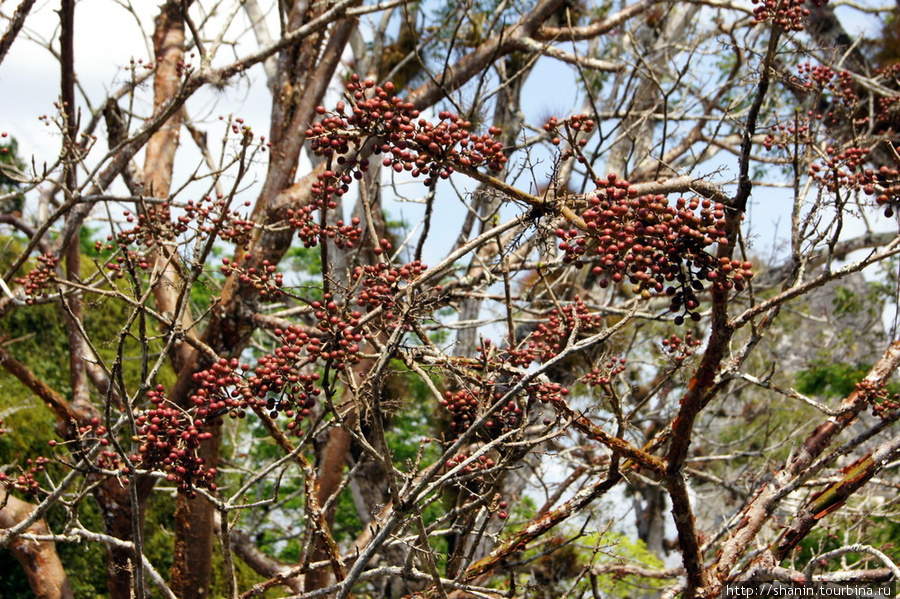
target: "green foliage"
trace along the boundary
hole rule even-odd
[[[66,571],[75,597],[107,597],[106,555],[102,546],[95,543],[57,543],[57,552]],[[102,517],[99,508],[94,501],[84,501],[79,505],[78,514],[79,521],[89,530],[103,531]],[[48,515],[47,523],[55,532],[61,532],[66,521],[66,517],[61,508],[52,510]]]
[[[39,378],[66,398],[71,392],[69,377],[69,354],[65,323],[61,306],[48,303],[18,308],[5,316],[0,324],[0,335],[8,351],[31,370]],[[7,434],[0,436],[0,468],[12,475],[25,466],[26,460],[41,456],[49,457],[57,451],[48,447],[48,440],[56,438],[56,416],[41,400],[4,369],[0,369],[0,411]],[[106,597],[106,557],[102,546],[94,543],[73,544],[59,543],[56,549],[66,569],[75,597]],[[120,302],[105,297],[83,303],[85,329],[94,341],[101,357],[110,365],[115,360],[121,331],[129,314]],[[145,554],[165,574],[171,564],[173,552],[174,502],[172,496],[156,493],[151,498],[146,512]],[[129,391],[133,393],[141,382],[142,369],[141,360],[132,358],[140,355],[146,346],[152,360],[162,348],[160,341],[139,339],[137,322],[125,340],[123,375]],[[1,551],[0,566],[5,575],[0,578],[0,597],[33,597],[23,572],[9,551]],[[104,528],[99,508],[92,499],[79,503],[78,520],[86,529],[102,532]],[[68,516],[58,507],[49,512],[46,520],[51,529],[61,533]],[[0,265],[8,265],[10,257],[23,248],[19,241],[8,238],[0,241],[7,251],[0,256]],[[174,372],[165,367],[156,381],[166,384],[174,382]],[[83,246],[93,246],[92,233],[83,228],[80,241]],[[61,474],[58,464],[50,463],[47,474],[57,479]],[[153,323],[147,322],[147,335],[151,337],[157,333]],[[95,267],[89,263],[84,266],[84,276],[89,277]],[[29,264],[22,269],[26,273],[33,265]],[[128,289],[123,281],[122,290]]]
[[[15,192],[21,190],[21,184],[11,176],[15,171],[24,172],[26,166],[18,154],[18,143],[14,138],[10,138],[4,143],[0,143],[0,195]],[[18,194],[12,198],[0,202],[0,212],[5,214],[22,211],[25,199],[23,194]]]
[[[800,543],[786,563],[802,570],[817,555],[851,544],[863,544],[872,546],[882,551],[896,563],[900,558],[900,545],[896,544],[900,536],[900,522],[894,519],[879,516],[866,518],[863,522],[855,523],[836,514],[829,517],[825,524],[812,530]],[[824,571],[846,569],[841,560],[835,560],[825,567]],[[878,561],[871,561],[864,567],[879,568],[884,566]],[[853,558],[848,556],[845,561],[852,563]],[[846,534],[853,534],[853,539],[847,539]],[[866,555],[859,555],[859,559],[865,559]]]
[[[69,583],[76,598],[98,598],[107,596],[106,559],[103,546],[93,543],[71,544],[59,543],[56,548],[60,559],[69,577]],[[14,599],[25,599],[34,597],[23,569],[9,550],[2,550],[0,554],[0,572],[4,572],[0,579],[0,597]],[[91,501],[86,501],[79,504],[78,517],[82,525],[93,530],[102,530],[102,522],[98,507]],[[49,527],[56,532],[62,532],[67,516],[61,506],[55,506],[48,513],[45,519]]]
[[[805,394],[812,394],[830,397],[845,397],[853,391],[856,384],[865,377],[871,366],[867,364],[855,364],[833,363],[822,360],[814,363],[810,369],[799,371],[796,376],[798,391]]]
[[[351,492],[348,490],[341,494],[337,501],[333,531],[333,535],[337,543],[353,541],[362,531],[362,526]]]
[[[208,596],[213,597],[228,597],[228,586],[224,559],[221,551],[215,551],[213,557],[211,580]],[[265,580],[241,560],[233,557],[233,561],[238,587],[242,589],[250,587]],[[276,587],[258,596],[265,598],[271,598],[283,596],[282,589]]]
[[[578,536],[574,531],[562,532],[524,553],[522,561],[524,565],[517,578],[517,584],[530,590],[525,596],[592,596],[591,584],[585,573],[589,565],[629,563],[653,569],[661,569],[666,566],[660,558],[648,550],[644,542],[624,534],[608,531]],[[632,597],[641,592],[652,594],[665,587],[665,581],[661,580],[655,584],[642,577],[605,574],[597,576],[597,585],[603,597]]]
[[[429,389],[419,376],[407,370],[401,362],[395,360],[390,363],[395,369],[387,384],[390,395],[390,401],[397,407],[389,429],[385,432],[388,445],[391,449],[394,462],[398,468],[406,469],[416,456],[423,438],[423,432],[435,429],[434,400]],[[432,463],[441,453],[435,443],[424,444],[423,460],[425,464]]]
[[[300,247],[292,247],[284,257],[293,270],[304,275],[313,277],[322,273],[321,264],[321,252],[319,248]]]
[[[3,576],[0,576],[0,597],[7,599],[33,599],[34,595],[31,591],[27,578],[24,571],[8,549],[0,552],[0,572],[3,572]]]
[[[869,291],[863,296],[861,296],[850,289],[842,286],[836,287],[832,301],[834,308],[834,316],[857,314],[865,311],[871,317],[877,316],[882,302],[882,292],[877,285],[870,285]]]
[[[606,532],[601,538],[598,547],[601,551],[597,564],[609,563],[628,562],[654,569],[662,569],[666,566],[660,558],[648,550],[645,543],[639,539],[634,539],[622,533]],[[642,577],[602,575],[598,577],[598,586],[602,591],[604,597],[632,597],[637,589],[644,591],[657,591],[667,585],[662,579],[655,584]]]

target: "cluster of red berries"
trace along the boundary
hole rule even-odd
[[[77,432],[80,437],[85,438],[89,436],[98,438],[106,435],[108,431],[106,426],[102,424],[100,419],[96,417],[90,419],[88,423],[78,427]],[[108,445],[108,440],[104,438],[100,440],[102,445]]]
[[[664,195],[639,195],[628,182],[610,174],[607,179],[597,180],[598,191],[590,198],[590,205],[581,215],[589,231],[557,229],[556,234],[560,241],[559,248],[565,252],[564,261],[582,266],[589,250],[595,255],[593,274],[604,277],[599,283],[601,287],[627,280],[633,285],[632,291],[645,297],[664,294],[671,298],[671,311],[683,310],[683,314],[676,317],[676,323],[684,323],[684,314],[699,321],[697,292],[704,290],[704,282],[709,282],[721,290],[742,290],[746,281],[752,277],[752,263],[735,261],[720,262],[708,250],[712,245],[729,243],[725,233],[725,205],[703,198],[677,199],[673,207]]]
[[[445,396],[440,402],[451,414],[450,428],[453,433],[461,433],[467,430],[476,419],[485,412],[488,407],[503,397],[503,387],[486,384],[483,389],[477,387],[474,391],[467,389],[462,389],[454,393],[450,391],[445,391]],[[512,399],[498,409],[484,425],[486,438],[494,438],[498,435],[509,431],[521,421],[523,411],[516,401]],[[489,389],[495,389],[492,393]]]
[[[809,16],[810,12],[804,5],[807,0],[752,0],[756,6],[753,11],[755,24],[771,21],[786,30],[798,32],[804,29],[803,20]],[[814,2],[817,6],[821,2]]]
[[[185,214],[177,218],[179,225],[186,226],[192,225],[202,237],[215,233],[220,237],[237,245],[247,248],[251,239],[255,224],[252,220],[245,218],[236,210],[229,210],[228,201],[222,194],[218,194],[214,200],[209,195],[196,203],[191,199],[184,207]],[[245,208],[250,205],[249,200],[244,203]]]
[[[107,262],[106,268],[111,271],[110,276],[117,279],[123,278],[128,269],[135,266],[143,270],[148,270],[152,267],[151,258],[145,253],[141,253],[130,250],[127,250],[117,255],[114,262]],[[98,242],[98,246],[103,244]]]
[[[497,506],[496,517],[501,520],[505,520],[510,516],[507,510],[509,505],[507,501],[502,500],[497,502]]]
[[[245,124],[245,119],[238,117],[231,122],[231,127],[232,133],[239,135],[246,141],[251,140],[254,136],[252,129],[249,125]],[[264,136],[260,140],[265,141]]]
[[[553,358],[564,348],[572,333],[578,326],[580,333],[590,333],[599,330],[604,324],[602,316],[591,312],[580,297],[576,297],[573,302],[564,306],[560,309],[554,309],[549,312],[545,321],[538,324],[535,331],[520,343],[518,347],[509,349],[509,361],[513,366],[527,367],[536,362],[543,362]]]
[[[311,202],[298,210],[287,210],[288,224],[295,229],[306,247],[314,247],[327,239],[331,240],[340,248],[355,248],[362,234],[359,217],[352,218],[350,224],[345,224],[343,220],[339,220],[335,223],[322,225],[315,220],[315,212],[338,208],[338,204],[334,197],[340,197],[349,191],[349,186],[353,179],[346,171],[342,174],[328,169],[317,176],[317,180],[311,187]],[[358,161],[344,161],[342,156],[338,163],[351,164],[350,168],[357,168],[354,174],[358,180],[362,177],[361,170],[367,170],[369,164],[365,159]]]
[[[857,189],[875,183],[874,172],[871,168],[863,170],[869,153],[868,149],[855,146],[848,147],[840,151],[829,145],[826,149],[828,156],[820,163],[813,163],[810,167],[810,174],[821,186],[830,191],[836,191],[840,189]]]
[[[249,365],[239,365],[237,358],[228,359],[221,358],[206,369],[193,374],[193,378],[198,388],[189,400],[194,407],[194,415],[206,421],[216,421],[218,417],[227,412],[236,417],[243,417],[248,406],[246,387],[243,379],[237,371],[240,366],[247,370]]]
[[[213,491],[217,488],[214,481],[216,469],[206,467],[204,458],[197,455],[197,450],[202,442],[212,438],[212,432],[203,430],[208,422],[201,418],[191,419],[190,415],[167,401],[162,384],[146,394],[153,407],[138,415],[135,421],[138,427],[134,440],[140,443],[137,454],[131,456],[131,462],[146,469],[164,471],[168,481],[177,484],[177,491],[188,497],[196,496],[195,488],[206,488]]]
[[[306,350],[312,359],[331,360],[336,366],[351,365],[359,362],[360,344],[366,336],[361,331],[360,324],[361,312],[357,311],[346,314],[343,309],[333,298],[332,294],[326,293],[323,297],[323,301],[315,301],[311,303],[315,318],[319,321],[316,327],[325,334],[326,341],[322,343],[319,339],[314,337],[309,340]],[[302,340],[307,336],[302,332],[291,333]]]
[[[883,383],[878,384],[865,379],[855,384],[856,391],[863,396],[864,400],[871,405],[872,414],[877,417],[884,419],[889,417],[900,408],[900,394],[896,393],[892,394],[889,393],[885,384]]]
[[[468,464],[461,469],[462,472],[467,474],[487,470],[494,467],[496,464],[494,460],[485,455],[480,455],[478,459]],[[465,453],[461,453],[446,462],[446,466],[448,469],[452,469],[469,459],[469,455]]]
[[[48,289],[52,287],[59,258],[48,253],[37,256],[38,266],[27,274],[25,277],[19,277],[14,279],[15,283],[23,286],[27,297],[25,301],[30,305],[33,304],[35,298],[46,297]]]
[[[283,274],[277,271],[277,267],[264,259],[260,268],[250,266],[244,267],[237,264],[225,256],[222,260],[221,272],[225,276],[237,275],[242,283],[246,285],[253,285],[264,299],[277,299],[283,295]],[[252,259],[252,254],[244,254],[244,261],[249,263]]]
[[[881,120],[892,122],[892,121],[900,111],[900,95],[894,94],[895,95],[877,98],[877,113]]]
[[[409,172],[412,177],[422,176],[426,185],[431,185],[438,178],[447,179],[456,167],[475,168],[483,166],[495,171],[500,171],[507,160],[501,143],[494,138],[501,131],[493,126],[486,134],[478,135],[471,131],[472,123],[447,111],[439,112],[440,123],[434,124],[423,118],[413,104],[395,96],[396,88],[390,81],[379,87],[371,80],[362,81],[354,74],[347,84],[347,102],[338,102],[333,113],[320,106],[316,111],[324,118],[305,132],[315,153],[329,157],[348,154],[352,145],[358,148],[369,139],[373,140],[372,151],[377,154],[385,154],[383,164],[398,172]]]
[[[127,247],[135,243],[140,243],[149,247],[159,242],[170,242],[175,240],[178,235],[187,231],[190,219],[184,216],[176,220],[172,219],[172,207],[169,202],[163,202],[157,205],[151,205],[143,212],[136,216],[128,210],[123,212],[127,223],[133,224],[137,221],[133,228],[121,231],[116,237],[116,242],[119,247]]]
[[[78,426],[76,430],[77,438],[71,442],[75,447],[73,454],[83,456],[88,446],[94,444],[107,448],[110,444],[107,427],[101,423],[100,417],[93,417],[85,424]],[[115,470],[120,468],[120,457],[117,452],[109,449],[100,452],[96,464],[97,468]],[[57,447],[59,444],[54,438],[48,441],[49,447]]]
[[[193,71],[193,67],[191,62],[186,62],[182,60],[178,60],[176,64],[176,74],[180,77],[186,77]],[[157,57],[157,65],[164,62],[164,57]],[[192,59],[194,56],[194,52],[189,55]]]
[[[455,432],[461,432],[468,429],[472,422],[477,416],[478,410],[481,402],[477,394],[468,389],[461,389],[455,392],[447,391],[444,392],[444,398],[440,400],[440,404],[450,412],[451,416],[450,428]]]
[[[586,162],[580,151],[587,144],[589,135],[595,129],[595,121],[587,115],[581,114],[572,116],[561,121],[555,117],[550,117],[547,122],[543,125],[543,129],[552,136],[550,142],[557,147],[561,143],[563,138],[568,142],[569,148],[560,156],[560,160],[566,160],[576,155],[579,162]]]
[[[563,400],[570,392],[568,388],[557,383],[546,382],[528,386],[526,390],[529,398],[543,403],[558,402]]]
[[[101,469],[112,470],[119,470],[121,467],[121,463],[119,455],[116,451],[109,449],[100,452],[97,461],[97,467]],[[108,439],[103,439],[100,441],[107,441],[108,444]]]
[[[868,150],[853,146],[840,151],[830,146],[826,150],[829,156],[820,163],[815,163],[810,166],[810,174],[825,189],[834,192],[840,189],[861,190],[867,195],[876,195],[875,200],[878,206],[884,207],[885,217],[893,217],[894,208],[900,195],[900,170],[883,165],[877,170],[866,167],[866,160],[869,154]]]
[[[882,165],[876,173],[869,174],[868,169],[865,174],[872,179],[877,179],[880,185],[879,188],[872,184],[864,185],[864,192],[868,195],[873,195],[877,189],[880,191],[876,197],[876,202],[880,207],[884,207],[884,215],[889,218],[894,215],[894,210],[900,197],[900,171],[896,168],[891,168]]]
[[[810,130],[808,120],[787,125],[783,124],[773,125],[770,131],[763,140],[763,145],[766,150],[771,150],[775,147],[782,151],[786,147],[792,147],[798,144],[805,145],[813,144],[813,139],[810,134]]]
[[[199,387],[192,399],[197,415],[208,420],[227,413],[234,418],[245,418],[247,409],[266,409],[273,420],[282,414],[290,419],[285,427],[299,435],[299,426],[315,405],[321,390],[315,385],[321,376],[314,372],[308,373],[300,372],[303,367],[314,362],[317,357],[347,361],[359,349],[343,348],[339,342],[334,343],[339,349],[333,349],[319,339],[296,327],[273,330],[281,343],[272,354],[266,354],[259,359],[252,373],[241,375],[238,371],[239,367],[245,374],[250,372],[250,364],[239,364],[235,357],[230,360],[220,359],[208,369],[193,375]]]
[[[354,280],[361,281],[361,289],[357,296],[356,304],[371,310],[380,306],[383,310],[383,318],[389,321],[397,319],[395,297],[403,283],[417,279],[427,270],[428,266],[417,260],[401,266],[392,266],[386,263],[380,263],[363,266],[356,266],[353,273]]]
[[[836,71],[830,67],[823,65],[813,65],[809,63],[803,63],[798,66],[798,76],[791,76],[791,82],[809,91],[830,92],[830,102],[826,114],[810,112],[808,116],[823,120],[830,125],[838,124],[839,119],[855,116],[859,107],[860,100],[852,74],[848,71]],[[855,122],[862,125],[869,120],[865,117]]]
[[[591,372],[584,376],[582,380],[590,386],[607,385],[611,383],[614,378],[626,370],[626,358],[613,356],[609,358],[607,362],[592,369]]]
[[[798,76],[791,76],[791,82],[809,91],[828,92],[829,96],[827,103],[828,109],[824,112],[807,111],[808,119],[822,120],[827,124],[833,126],[849,119],[857,126],[867,127],[870,121],[867,111],[860,111],[860,98],[858,92],[858,87],[849,71],[836,71],[830,67],[823,65],[813,65],[809,63],[802,63],[798,68]]]
[[[259,402],[263,403],[273,419],[282,414],[290,419],[285,427],[296,435],[301,435],[300,425],[316,404],[322,390],[315,385],[321,376],[317,372],[303,373],[300,369],[312,359],[301,357],[304,350],[312,355],[321,354],[322,350],[319,339],[292,327],[285,330],[277,329],[273,332],[280,337],[282,344],[273,353],[260,358],[252,375],[248,377],[247,386],[244,396],[247,400],[254,398]]]
[[[13,478],[8,477],[5,473],[0,472],[0,484],[8,486],[23,493],[31,495],[37,494],[40,490],[41,486],[36,477],[46,470],[46,466],[51,460],[42,456],[32,459],[27,459],[26,462],[28,469],[23,471],[17,476]]]
[[[689,330],[685,333],[683,338],[675,334],[673,334],[663,339],[661,343],[664,349],[672,358],[677,363],[683,362],[686,358],[691,356],[702,344],[702,339],[694,338],[692,330]]]
[[[860,99],[856,90],[857,86],[852,75],[849,71],[844,70],[837,73],[833,81],[828,84],[828,88],[832,91],[833,99],[837,104],[851,113],[857,109],[859,105]],[[837,118],[837,114],[832,114],[832,118]]]
[[[799,77],[791,77],[792,82],[799,83],[809,90],[818,89],[824,89],[830,85],[836,74],[835,70],[829,66],[818,64],[813,65],[807,61],[798,65],[797,69]]]

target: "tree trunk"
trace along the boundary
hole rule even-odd
[[[67,576],[57,553],[54,543],[29,541],[18,537],[8,545],[11,552],[23,567],[34,595],[38,599],[74,599]],[[35,506],[11,496],[6,496],[3,501],[5,505],[0,510],[0,528],[5,529],[14,526],[26,518],[33,510]],[[42,518],[36,522],[25,531],[29,534],[45,535],[51,532]]]
[[[170,585],[175,595],[181,599],[209,597],[209,586],[211,581],[212,561],[214,538],[215,510],[213,505],[202,497],[189,498],[179,493],[176,501],[175,524],[175,560],[172,567]],[[205,461],[207,467],[217,467],[220,435],[217,430],[212,439],[207,443],[200,446],[198,453]]]

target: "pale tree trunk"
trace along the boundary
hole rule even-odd
[[[606,164],[606,170],[628,179],[633,171],[647,171],[649,165],[653,165],[650,174],[665,168],[651,155],[654,145],[654,135],[659,123],[648,118],[647,113],[656,112],[663,102],[663,90],[659,86],[670,77],[667,72],[671,70],[671,52],[674,46],[684,39],[690,31],[690,23],[698,11],[698,7],[662,4],[654,8],[646,19],[656,21],[653,27],[641,28],[643,33],[640,39],[627,38],[623,43],[637,45],[636,54],[644,57],[640,66],[643,75],[635,77],[631,74],[616,76],[621,80],[619,85],[625,86],[625,97],[631,98],[626,108],[629,114],[620,122],[617,141],[613,146]]]
[[[154,49],[157,61],[154,76],[154,113],[160,113],[177,94],[182,80],[181,71],[185,49],[185,22],[182,10],[186,10],[190,3],[171,0],[161,7],[153,37]],[[144,193],[151,197],[163,199],[169,195],[184,112],[183,107],[179,107],[147,142],[142,179]],[[162,273],[161,282],[154,287],[154,298],[157,310],[162,313],[175,314],[179,287],[179,277],[171,257],[175,251],[175,244],[153,247],[156,266]],[[190,356],[189,347],[183,342],[176,342],[170,356],[176,369],[180,369]],[[188,329],[191,321],[189,313],[185,310],[182,324]]]
[[[282,51],[277,62],[277,71],[273,84],[273,105],[269,170],[253,212],[253,219],[259,222],[274,222],[284,219],[284,210],[304,205],[309,200],[308,187],[315,178],[315,173],[296,185],[305,188],[288,198],[284,192],[294,184],[296,168],[305,139],[303,132],[314,119],[316,106],[320,104],[338,66],[344,47],[355,24],[354,19],[345,19],[335,24],[329,32],[315,33]],[[208,597],[211,572],[215,521],[214,506],[201,499],[189,499],[179,496],[176,512],[176,542],[171,587],[180,599]],[[226,282],[219,308],[214,311],[201,339],[220,356],[239,356],[248,343],[255,326],[251,320],[260,298],[252,286],[241,286],[235,277]],[[253,242],[253,266],[258,266],[264,259],[277,264],[293,242],[293,230],[263,231]],[[171,394],[172,400],[186,406],[193,389],[193,374],[207,367],[207,358],[189,351],[180,368],[178,380]],[[328,8],[322,4],[308,10],[297,4],[287,19],[288,28],[293,29],[314,18]],[[215,467],[218,460],[218,430],[213,430],[214,437],[200,452],[208,467]]]
[[[32,590],[36,599],[74,599],[65,570],[57,553],[54,543],[32,541],[18,538],[10,543],[9,548],[14,557],[18,560],[25,572]],[[0,503],[0,529],[10,528],[27,518],[34,509],[33,505],[12,496],[6,496]],[[26,530],[26,534],[47,535],[50,531],[44,520],[40,519]]]
[[[211,574],[211,557],[213,549],[214,508],[203,499],[191,499],[179,494],[176,500],[174,561],[171,572],[171,588],[178,597],[207,597]],[[161,7],[153,37],[156,65],[154,80],[154,112],[160,112],[177,94],[181,83],[185,46],[185,11],[190,4],[171,0]],[[183,118],[183,109],[179,108],[148,141],[142,180],[146,194],[156,198],[165,198],[169,195]],[[174,244],[154,247],[156,266],[162,273],[163,282],[155,287],[154,298],[159,312],[175,315],[181,282],[172,260],[175,250]],[[189,346],[178,342],[169,355],[175,369],[180,370],[190,363],[192,356]],[[216,467],[218,447],[217,438],[199,450],[200,455],[205,458],[209,467]],[[182,324],[189,325],[191,315],[185,310]],[[186,396],[177,398],[182,406]]]

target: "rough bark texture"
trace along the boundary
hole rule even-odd
[[[19,538],[10,543],[9,549],[22,566],[26,574],[36,599],[74,599],[66,573],[56,551],[55,544],[50,542],[38,542]],[[13,496],[5,495],[0,503],[0,529],[10,528],[25,519],[33,511],[34,506]],[[42,518],[26,529],[27,534],[42,535],[50,534],[50,530]]]

